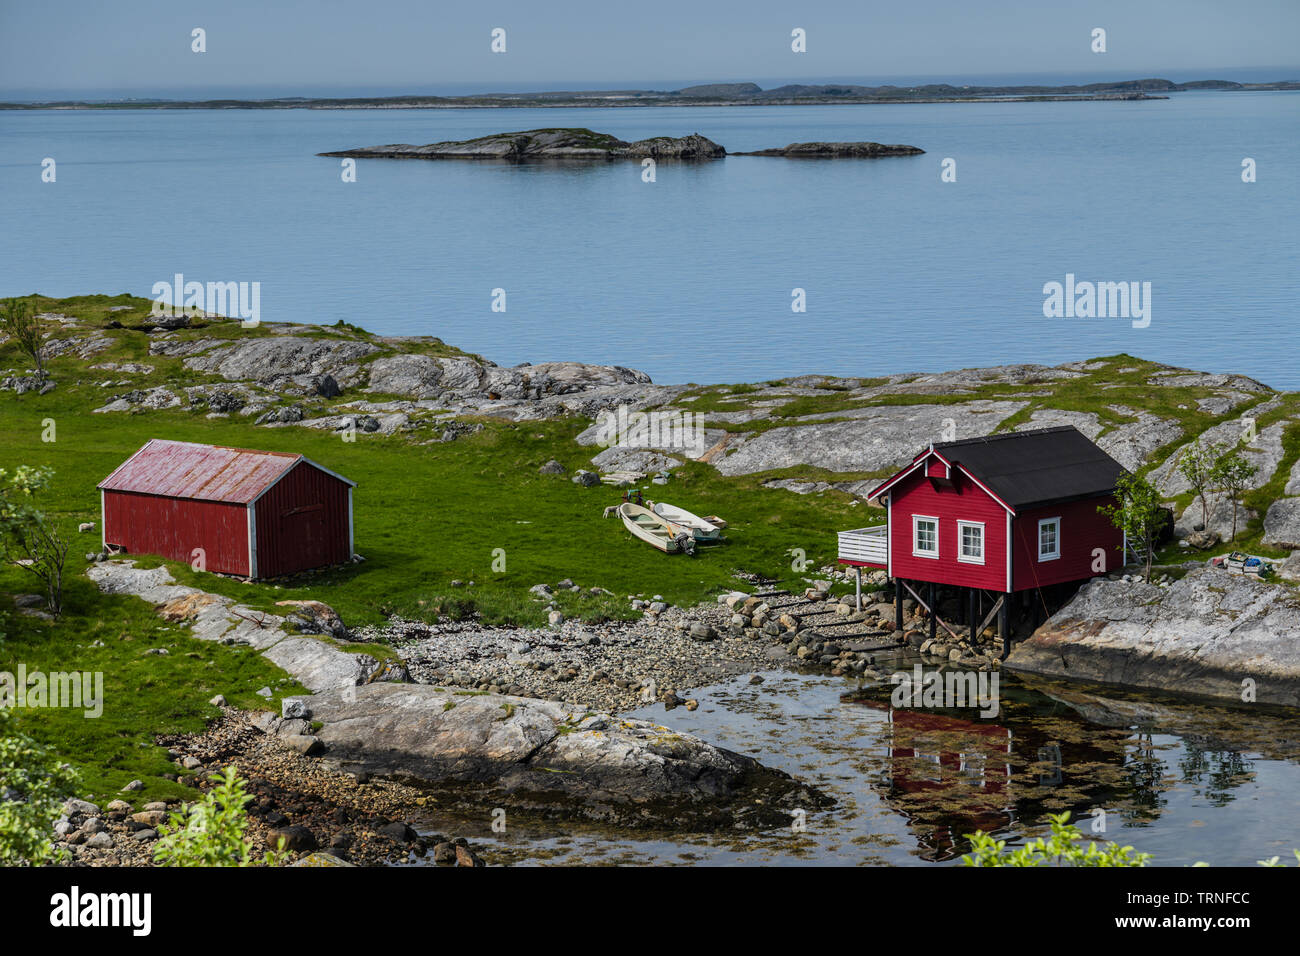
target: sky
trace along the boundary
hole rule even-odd
[[[655,0],[646,4],[600,0],[486,0],[470,3],[439,0],[108,0],[0,0],[0,98],[226,95],[262,96],[417,93],[632,87],[673,88],[699,82],[752,80],[767,87],[791,80],[879,82],[1035,76],[1054,81],[1162,76],[1169,78],[1300,79],[1300,0],[1101,0],[1061,3],[1050,0],[938,0],[884,4],[870,0]],[[1106,29],[1107,53],[1093,53],[1091,33],[1097,27]],[[791,29],[806,30],[807,52],[791,51]],[[491,30],[505,29],[506,53],[491,52]],[[191,51],[191,30],[206,30],[206,53]]]

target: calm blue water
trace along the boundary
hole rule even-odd
[[[804,371],[861,375],[1026,361],[1050,363],[1123,351],[1174,364],[1251,374],[1275,386],[1298,388],[1295,276],[1300,193],[1292,159],[1300,134],[1300,95],[1205,93],[1152,102],[605,110],[0,112],[0,294],[150,293],[154,283],[181,271],[188,279],[262,282],[262,319],[332,323],[340,318],[385,333],[430,334],[503,363],[568,359],[636,366],[663,382],[756,380]],[[871,140],[917,144],[926,156],[878,161],[801,162],[740,156],[705,165],[660,166],[657,183],[644,184],[634,162],[575,168],[362,160],[357,184],[341,183],[338,160],[316,157],[318,151],[393,142],[421,143],[517,129],[588,125],[627,139],[699,131],[735,151],[813,140]],[[1127,319],[1044,319],[1042,286],[1069,272],[1084,280],[1152,282],[1152,325],[1135,330]],[[39,162],[48,155],[58,162],[57,184],[41,183]],[[1246,155],[1258,162],[1258,183],[1242,184],[1239,164]],[[791,289],[807,289],[807,314],[791,314]],[[940,160],[956,158],[958,182],[940,182]],[[491,312],[491,291],[507,289],[508,312]]]

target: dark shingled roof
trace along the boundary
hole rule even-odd
[[[1090,497],[1110,493],[1127,470],[1071,425],[997,434],[979,438],[933,444],[934,449],[955,465],[960,465],[989,488],[1010,507],[1017,510],[1046,503]]]

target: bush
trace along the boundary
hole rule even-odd
[[[1007,851],[1005,841],[998,841],[981,831],[969,836],[973,852],[961,858],[965,866],[1000,867],[1071,866],[1078,867],[1145,867],[1151,857],[1145,853],[1134,853],[1131,846],[1120,846],[1113,842],[1102,845],[1084,838],[1078,828],[1069,824],[1070,813],[1066,812],[1058,815],[1049,815],[1052,830],[1050,840],[1037,839],[1016,850]]]
[[[246,839],[247,819],[246,806],[252,799],[233,766],[227,766],[219,784],[198,801],[179,812],[172,812],[170,823],[159,826],[160,838],[155,845],[154,856],[159,865],[184,867],[225,866],[243,867],[255,865],[280,866],[288,859],[281,840],[275,851],[269,851],[260,859],[254,858],[251,842]]]
[[[0,467],[0,556],[5,561],[35,576],[44,588],[47,607],[55,617],[61,615],[63,595],[63,573],[70,544],[55,522],[36,507],[35,502],[39,493],[48,487],[53,474],[50,469],[19,465],[11,473]]]
[[[12,718],[6,709],[0,708],[0,866],[28,864],[37,865],[55,860],[59,856],[52,842],[52,825],[62,814],[62,804],[67,797],[72,796],[77,785],[76,773],[65,764],[60,763],[50,751],[11,726]]]

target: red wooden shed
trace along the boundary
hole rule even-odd
[[[353,553],[352,491],[356,484],[299,454],[262,451],[152,439],[100,483],[103,542],[136,553],[156,554],[208,570],[257,580],[350,561]]]
[[[1115,485],[1126,469],[1070,425],[998,434],[980,438],[931,444],[916,455],[910,464],[869,493],[869,499],[878,499],[886,506],[886,526],[840,533],[840,563],[883,568],[898,584],[899,604],[904,589],[912,592],[925,607],[934,605],[934,585],[967,589],[973,608],[978,591],[994,592],[1006,631],[1004,595],[1084,580],[1124,566],[1124,536],[1098,508],[1114,501]],[[910,583],[929,584],[929,599],[921,598]]]

